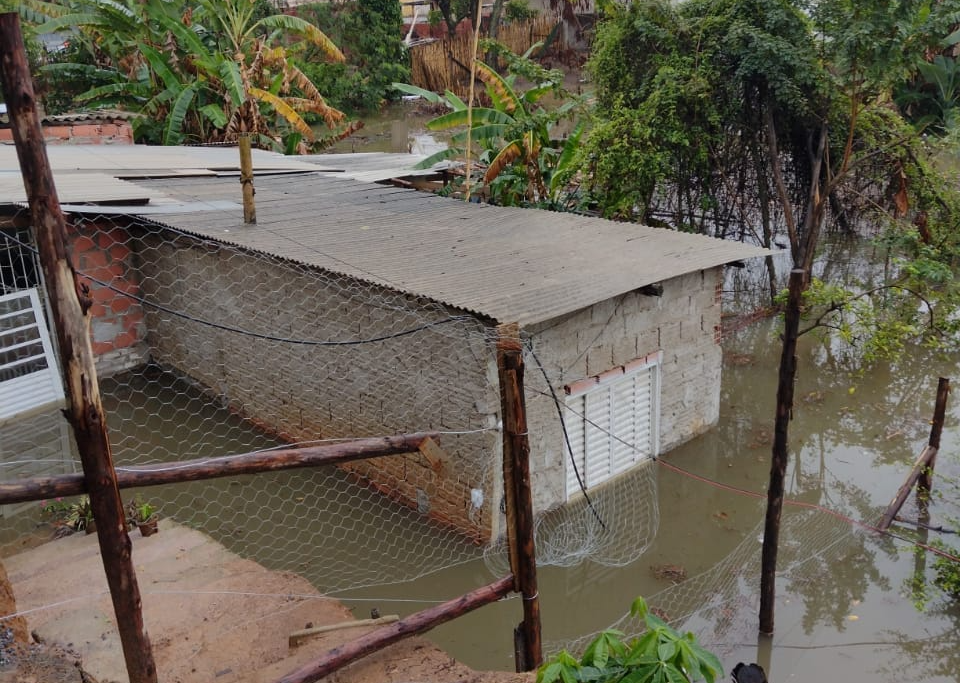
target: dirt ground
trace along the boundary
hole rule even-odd
[[[150,637],[161,683],[269,683],[364,632],[357,628],[324,634],[296,647],[288,646],[288,634],[309,625],[319,626],[355,619],[353,614],[337,601],[323,598],[305,579],[291,573],[271,571],[231,553],[202,533],[164,520],[159,534],[146,539],[133,532],[133,557],[143,600],[144,618]],[[75,534],[5,558],[0,569],[0,614],[29,613],[25,616],[0,621],[0,683],[125,683],[127,679],[96,537]],[[476,672],[459,663],[424,638],[411,638],[355,663],[327,678],[330,682],[532,683],[534,675],[503,672]]]

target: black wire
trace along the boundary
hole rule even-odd
[[[533,349],[532,344],[528,344],[528,349],[543,377],[552,397],[557,410],[565,442],[579,487],[591,511],[603,529],[607,531],[607,526],[594,506],[592,501],[589,496],[584,482],[578,468],[567,429],[560,401],[546,372],[542,364]]]
[[[473,320],[472,316],[452,316],[442,320],[432,322],[393,334],[358,340],[341,341],[294,339],[259,333],[195,317],[150,301],[142,297],[123,291],[107,282],[95,278],[81,271],[75,271],[83,277],[122,296],[129,298],[141,304],[179,318],[205,325],[213,328],[259,339],[296,345],[317,346],[349,346],[380,342],[402,337],[445,324],[460,321]],[[3,239],[15,242],[35,254],[39,253],[37,248],[30,244],[21,241],[14,236],[5,234]]]

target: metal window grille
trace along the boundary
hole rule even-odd
[[[33,288],[0,296],[0,424],[44,411],[54,406],[63,406],[64,392],[58,368],[45,322],[37,290]]]
[[[659,366],[656,362],[603,380],[591,388],[567,398],[567,430],[574,457],[566,459],[566,494],[568,499],[580,492],[580,483],[574,470],[574,463],[587,489],[592,488],[628,470],[639,462],[652,458],[657,452],[657,406]]]

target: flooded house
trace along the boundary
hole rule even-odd
[[[244,225],[234,150],[131,148],[73,148],[52,160],[68,221],[73,263],[92,294],[91,333],[102,375],[160,371],[183,379],[221,407],[287,443],[299,443],[418,431],[438,432],[433,448],[410,455],[350,463],[350,475],[422,514],[485,540],[500,529],[500,404],[495,345],[502,324],[517,324],[526,352],[528,424],[535,505],[539,511],[561,506],[708,429],[719,418],[721,281],[724,265],[767,253],[761,249],[712,238],[570,214],[472,204],[379,182],[400,175],[415,162],[370,155],[287,158],[261,153],[255,155],[257,224]],[[8,181],[17,163],[11,149],[0,149],[2,230],[8,252],[28,263],[29,219]],[[4,295],[43,288],[8,256],[2,256]],[[0,377],[0,406],[9,384]],[[42,308],[41,296],[32,298],[31,309]]]

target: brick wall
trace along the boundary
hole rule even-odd
[[[142,365],[146,360],[144,314],[138,300],[124,294],[139,296],[138,275],[134,268],[126,230],[109,224],[87,223],[69,225],[69,249],[73,265],[80,274],[80,281],[88,287],[92,304],[90,309],[91,323],[91,339],[99,376],[106,377]]]
[[[494,353],[477,321],[445,324],[405,336],[365,344],[326,346],[292,343],[296,340],[344,341],[388,337],[459,313],[372,285],[340,278],[276,259],[158,231],[145,233],[137,248],[144,294],[149,300],[190,317],[246,330],[250,335],[215,327],[146,307],[149,353],[153,360],[195,380],[237,414],[291,442],[433,430],[461,432],[496,427],[499,400]],[[495,432],[441,436],[440,445],[446,455],[431,459],[419,453],[357,462],[344,467],[368,484],[412,508],[481,540],[490,534],[493,475],[500,462],[500,434]],[[473,504],[479,494],[484,501],[478,509]]]
[[[92,121],[54,123],[44,121],[43,126],[44,138],[47,144],[133,144],[133,133],[131,124],[127,121],[117,121],[102,122]],[[12,130],[8,128],[0,128],[0,143],[12,141]]]
[[[562,401],[563,385],[592,376],[651,353],[662,351],[659,406],[660,452],[665,452],[709,429],[719,418],[721,349],[715,338],[715,329],[720,323],[720,301],[715,297],[722,269],[716,268],[690,274],[665,282],[662,297],[650,296],[634,292],[526,330],[533,337],[534,349],[554,383],[554,389]],[[534,392],[527,392],[535,504],[538,509],[546,509],[565,501],[565,451],[555,404]],[[528,374],[535,387],[538,380],[534,365],[528,360]]]

